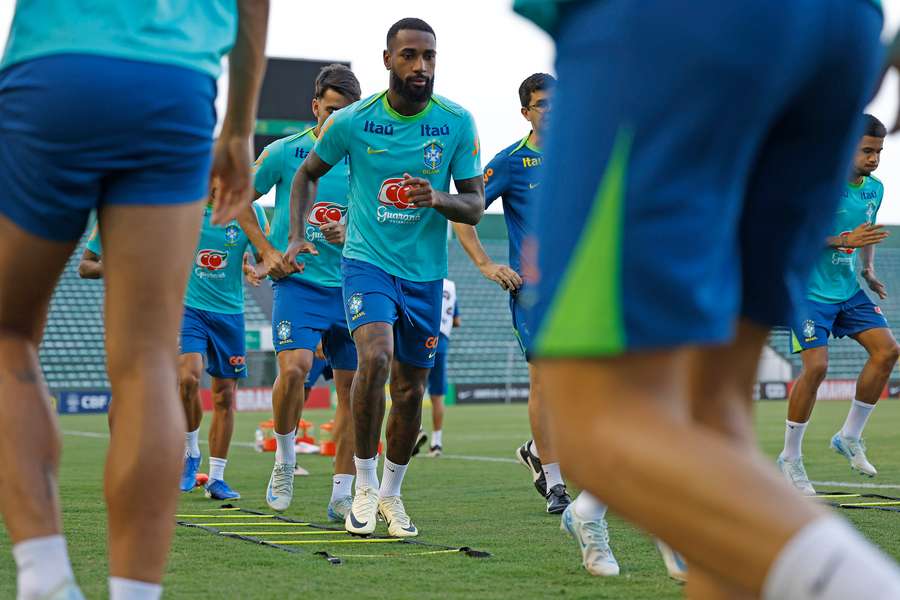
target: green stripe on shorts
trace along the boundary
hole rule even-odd
[[[592,209],[564,276],[549,309],[536,343],[537,353],[544,357],[593,356],[619,354],[625,349],[625,335],[622,315],[620,274],[621,264],[621,238],[627,169],[633,136],[630,132],[620,131],[615,141],[610,160],[600,184]]]

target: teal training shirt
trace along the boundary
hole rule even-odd
[[[340,287],[342,282],[340,262],[343,246],[327,242],[318,227],[329,221],[346,221],[349,187],[349,159],[345,157],[318,181],[317,201],[311,210],[306,225],[306,239],[314,243],[318,249],[319,255],[302,254],[297,259],[305,264],[304,273],[294,273],[291,277],[325,287]],[[317,141],[314,127],[303,132],[277,140],[265,147],[255,163],[254,187],[259,194],[266,194],[274,185],[276,189],[275,207],[269,240],[280,253],[287,249],[290,230],[290,190],[294,175]]]
[[[201,71],[215,77],[220,74],[220,59],[234,44],[238,25],[237,0],[18,0],[0,69],[27,60],[49,55],[80,53],[176,65]]]
[[[196,309],[223,314],[240,314],[244,312],[243,273],[243,254],[248,249],[256,253],[244,232],[235,219],[224,226],[212,225],[210,221],[212,211],[208,206],[204,212],[198,245],[195,251],[192,268],[183,305]],[[97,255],[103,254],[96,226],[86,247]],[[253,207],[262,230],[268,233],[268,221],[262,206],[254,202]]]
[[[474,120],[467,110],[445,98],[435,95],[422,112],[411,116],[400,115],[389,105],[386,92],[381,92],[334,113],[325,124],[315,148],[317,155],[328,164],[336,165],[350,156],[350,194],[347,236],[343,256],[370,263],[395,276],[412,281],[435,281],[447,276],[447,219],[433,208],[417,208],[406,202],[406,189],[402,187],[404,173],[428,179],[435,190],[448,193],[451,177],[456,181],[481,177],[480,146]]]
[[[848,300],[860,290],[857,275],[857,249],[849,248],[827,248],[821,254],[814,267],[810,280],[808,296],[811,300],[824,303],[839,303]],[[863,223],[874,223],[883,198],[884,189],[882,183],[874,177],[869,176],[859,185],[847,184],[837,211],[832,229],[829,235],[836,236],[844,233],[848,233]]]

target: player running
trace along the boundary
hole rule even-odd
[[[887,130],[879,120],[870,115],[864,115],[865,129],[856,151],[849,180],[843,190],[826,248],[815,263],[806,300],[792,322],[793,351],[801,354],[803,368],[790,393],[784,447],[777,461],[783,473],[801,493],[814,496],[815,492],[808,478],[802,459],[802,440],[815,403],[817,390],[826,376],[828,363],[828,338],[849,336],[865,348],[870,356],[857,380],[855,397],[842,429],[831,438],[830,446],[848,459],[852,469],[871,477],[877,474],[875,467],[868,461],[861,436],[867,421],[888,381],[890,374],[900,355],[900,349],[881,310],[859,286],[856,249],[860,249],[862,264],[861,275],[870,289],[882,300],[887,296],[885,285],[877,278],[874,267],[875,246],[889,235],[875,221],[883,196],[883,184],[871,174],[877,169]]]
[[[496,282],[510,293],[509,302],[515,336],[529,364],[530,392],[528,405],[531,430],[534,438],[516,449],[516,459],[531,472],[536,489],[546,503],[546,512],[554,514],[560,513],[571,503],[548,431],[548,424],[540,391],[540,380],[527,350],[531,344],[531,331],[525,315],[523,300],[530,292],[522,287],[521,264],[522,243],[528,233],[526,227],[529,211],[533,209],[540,181],[541,168],[544,160],[541,145],[544,122],[551,109],[551,95],[557,81],[550,74],[536,73],[523,80],[518,90],[522,115],[532,127],[531,131],[524,137],[498,153],[484,169],[486,207],[502,196],[504,215],[508,231],[510,266],[494,263],[485,251],[474,227],[455,223],[454,228],[461,245],[485,277]]]
[[[348,329],[342,300],[340,262],[346,227],[349,164],[346,159],[320,180],[317,203],[304,217],[304,235],[311,245],[300,266],[296,261],[285,263],[282,253],[287,249],[291,227],[290,188],[294,174],[315,145],[329,115],[360,99],[360,86],[353,72],[343,64],[325,66],[316,78],[312,109],[318,123],[303,132],[277,140],[264,149],[255,163],[254,185],[258,197],[276,187],[275,211],[270,239],[266,239],[245,210],[242,225],[250,218],[247,228],[253,244],[259,244],[268,273],[273,279],[273,343],[277,354],[279,373],[273,388],[273,411],[277,446],[274,465],[266,493],[266,502],[275,511],[284,511],[290,506],[293,496],[293,478],[296,465],[295,442],[297,423],[302,413],[305,383],[312,368],[317,345],[321,343],[324,354],[333,370],[338,398],[335,426],[337,449],[332,494],[327,510],[328,519],[342,522],[349,510],[354,473],[350,390],[357,364],[356,349]]]
[[[211,224],[212,206],[211,202],[204,212],[199,239],[184,301],[184,311],[179,339],[178,387],[187,423],[184,460],[180,488],[182,492],[192,492],[202,459],[199,443],[199,430],[203,414],[199,388],[205,358],[211,381],[213,412],[208,441],[210,450],[208,482],[204,486],[206,497],[216,500],[232,500],[241,498],[223,479],[234,425],[235,398],[238,380],[246,377],[245,348],[244,291],[241,274],[247,272],[243,259],[248,248],[261,262],[261,255],[250,246],[246,235],[236,220],[222,226]],[[102,276],[102,245],[95,231],[89,239],[79,267],[79,273]],[[268,228],[265,211],[255,202],[251,208],[258,227]],[[252,281],[254,272],[248,274]]]
[[[342,263],[345,312],[357,346],[359,364],[352,392],[355,439],[356,493],[344,527],[353,534],[372,534],[378,512],[386,519],[390,536],[411,537],[419,532],[406,513],[401,497],[401,486],[421,421],[421,405],[429,369],[433,366],[440,329],[442,282],[447,273],[447,220],[477,224],[484,209],[478,136],[471,115],[460,106],[433,93],[436,46],[434,30],[421,19],[402,19],[389,28],[383,61],[390,74],[390,89],[356,103],[334,114],[324,127],[320,139],[295,176],[292,193],[293,224],[301,223],[316,201],[315,184],[333,167],[350,157],[350,218]],[[390,375],[392,405],[387,425],[387,449],[382,482],[378,485],[376,452],[385,409],[384,387]],[[313,250],[307,231],[292,226],[290,247],[284,258],[292,265],[298,253]],[[451,176],[459,193],[448,194]]]
[[[444,279],[443,286],[440,331],[440,335],[434,360],[434,365],[429,373],[427,385],[429,397],[432,407],[432,442],[429,448],[428,456],[433,458],[440,457],[443,452],[442,441],[442,428],[445,409],[444,401],[448,385],[447,371],[450,337],[453,328],[459,327],[461,323],[458,306],[455,281]],[[418,455],[422,447],[428,441],[428,435],[421,428],[411,455]]]
[[[788,323],[827,230],[861,129],[861,113],[880,71],[882,14],[871,0],[810,0],[725,3],[715,0],[672,2],[518,0],[517,6],[552,31],[558,46],[555,112],[566,116],[550,130],[537,210],[537,301],[533,320],[534,346],[562,465],[568,476],[610,505],[611,509],[672,544],[690,562],[687,597],[815,600],[900,597],[900,576],[895,565],[831,511],[801,497],[764,459],[754,440],[750,411],[757,364],[771,325]]]
[[[176,396],[175,341],[188,272],[209,184],[210,166],[223,187],[213,215],[216,223],[228,222],[249,199],[249,141],[263,69],[268,6],[267,0],[136,2],[104,0],[35,0],[18,2],[0,69],[0,222],[0,461],[0,504],[18,568],[19,598],[78,597],[62,531],[56,478],[61,444],[36,356],[54,285],[84,230],[91,209],[98,209],[101,237],[106,248],[106,337],[108,370],[116,405],[115,426],[106,463],[105,490],[109,510],[110,598],[157,598],[174,525],[183,420]],[[231,48],[228,109],[215,150],[211,152],[216,84],[221,58]]]

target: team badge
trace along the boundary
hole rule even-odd
[[[237,243],[240,233],[240,227],[234,224],[229,224],[225,229],[225,237],[226,245],[234,245]]]
[[[354,293],[348,300],[347,305],[353,320],[360,316],[362,312],[363,302],[363,295],[360,293]]]
[[[443,147],[438,141],[431,141],[424,147],[423,154],[424,163],[428,169],[433,170],[437,169],[442,164],[443,152]]]
[[[803,324],[803,332],[804,336],[808,341],[815,338],[815,325],[814,321],[810,320],[806,320]]]
[[[291,322],[286,320],[283,320],[278,323],[276,332],[279,343],[287,343],[290,339],[292,329]]]

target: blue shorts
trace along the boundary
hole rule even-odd
[[[63,54],[38,58],[15,64],[0,72],[0,189],[4,190],[0,212],[25,231],[47,240],[72,241],[82,236],[90,211],[108,204],[158,205],[191,202],[207,196],[215,111],[216,83],[209,75],[182,67],[93,55]]]
[[[326,360],[314,358],[311,370],[308,372],[305,384],[306,387],[312,387],[318,380],[320,376],[323,376],[326,381],[333,380],[333,373],[332,369]]]
[[[343,257],[342,264],[344,305],[347,322],[352,332],[361,325],[376,322],[384,322],[392,325],[394,337],[394,356],[399,362],[421,368],[432,368],[436,354],[440,329],[443,286],[443,280],[415,282],[391,275],[378,267],[366,262]]]
[[[206,370],[212,377],[238,379],[247,377],[245,339],[245,323],[243,314],[225,314],[202,310],[185,306],[180,335],[180,354],[199,353],[206,356],[207,366]]]
[[[641,2],[630,0],[563,3],[557,39],[557,86],[553,114],[566,115],[549,132],[536,214],[538,293],[532,317],[533,353],[548,357],[593,357],[698,344],[731,342],[741,316],[766,326],[790,324],[793,306],[805,297],[808,274],[826,236],[861,129],[861,116],[882,64],[881,13],[869,0],[845,0]]]
[[[514,334],[522,352],[525,356],[527,361],[531,360],[532,333],[528,323],[528,312],[524,306],[522,299],[524,296],[510,294],[509,302]],[[520,288],[520,292],[524,290],[524,288]]]
[[[824,303],[807,299],[799,309],[791,326],[792,336],[792,352],[796,353],[815,347],[827,346],[829,335],[835,338],[850,336],[872,329],[890,327],[880,307],[873,302],[863,290],[859,290],[853,297],[843,303]]]
[[[449,339],[440,333],[437,352],[434,358],[434,364],[429,374],[428,383],[428,392],[430,396],[442,396],[446,395],[448,385],[447,368],[447,362],[449,351]]]
[[[290,277],[273,281],[273,343],[277,353],[285,350],[304,349],[314,352],[320,341],[329,364],[335,369],[355,371],[357,366],[356,349],[345,320],[341,288],[320,286]]]

